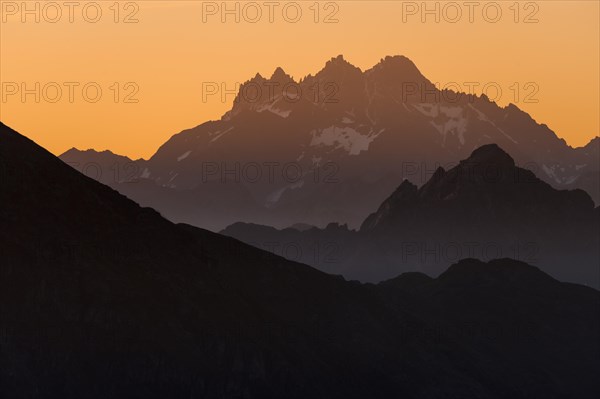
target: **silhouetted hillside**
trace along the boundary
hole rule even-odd
[[[390,278],[406,271],[419,271],[435,275],[440,273],[451,263],[467,257],[487,260],[502,257],[509,257],[535,264],[559,280],[580,283],[595,287],[600,287],[600,220],[589,195],[581,190],[557,190],[536,177],[533,172],[516,166],[514,160],[494,143],[478,148],[466,159],[447,171],[439,167],[427,183],[419,187],[406,180],[381,204],[377,210],[366,218],[358,232],[342,228],[313,229],[301,232],[275,229],[240,223],[229,226],[222,233],[272,252],[310,264],[324,271],[363,281],[376,282]],[[328,262],[323,261],[324,248],[329,248],[334,257]],[[312,248],[321,248],[320,257],[314,259]]]
[[[594,397],[599,388],[598,291],[579,286],[560,283],[526,265],[504,260],[485,265],[468,261],[458,263],[438,279],[419,282],[419,290],[404,290],[401,284],[360,285],[256,249],[235,240],[186,225],[173,225],[151,209],[143,208],[113,190],[82,175],[24,137],[0,123],[0,255],[0,390],[2,397],[79,398],[241,398],[425,398],[454,397],[469,398]],[[488,331],[490,320],[508,331],[499,338],[457,330],[455,324],[465,322],[477,331]]]

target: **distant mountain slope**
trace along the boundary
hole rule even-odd
[[[239,223],[227,227],[222,233],[259,247],[314,266],[322,270],[349,278],[375,282],[387,279],[406,271],[421,271],[436,275],[442,272],[447,264],[466,257],[471,257],[486,260],[507,256],[534,263],[554,277],[595,287],[600,286],[600,218],[589,195],[581,190],[557,190],[536,177],[533,172],[516,166],[514,160],[494,143],[478,148],[466,159],[447,171],[440,167],[426,184],[419,187],[406,180],[371,214],[364,220],[359,231],[351,231],[344,227],[331,225],[325,229],[311,229],[302,232],[288,229],[280,231],[262,226]],[[320,249],[318,258],[314,257],[314,248]]]
[[[127,157],[115,154],[107,150],[100,152],[90,149],[83,151],[72,148],[61,155],[62,159],[79,172],[100,182],[107,185],[116,185],[124,183],[137,183],[140,173],[139,169],[143,164],[145,160],[141,159],[134,161]]]
[[[574,160],[579,159],[586,159],[590,162],[597,162],[589,167],[589,164],[580,164],[576,165],[576,170],[584,170],[583,172],[577,175],[573,181],[566,184],[570,188],[580,188],[589,193],[596,202],[596,206],[600,204],[600,167],[597,168],[600,157],[600,138],[596,137],[583,147],[575,149],[576,155],[572,156]]]
[[[555,227],[565,228],[565,224],[587,222],[593,215],[594,204],[589,195],[582,190],[566,191],[558,191],[536,177],[531,171],[517,167],[513,159],[495,144],[490,144],[476,149],[469,157],[447,172],[440,167],[426,184],[419,188],[406,181],[382,204],[377,212],[369,216],[361,226],[361,231],[369,232],[387,229],[425,228],[424,223],[430,223],[439,226],[450,223],[468,225],[478,224],[496,231],[502,224],[527,223],[531,228],[539,229],[549,224]]]
[[[116,183],[112,186],[142,204],[155,207],[169,219],[217,230],[237,221],[267,224],[282,228],[299,222],[322,226],[332,221],[358,227],[367,213],[380,204],[403,179],[409,179],[419,186],[426,183],[439,165],[448,169],[482,145],[496,143],[511,155],[518,165],[533,171],[542,179],[559,188],[584,188],[599,202],[597,179],[600,169],[599,140],[595,139],[583,148],[571,148],[544,124],[540,124],[513,104],[502,108],[487,98],[439,89],[419,71],[412,61],[402,56],[387,57],[372,68],[362,71],[339,56],[330,60],[319,73],[295,80],[278,67],[270,78],[257,75],[242,85],[231,109],[219,121],[210,121],[172,136],[149,160],[139,163],[138,175],[159,187]],[[239,192],[244,196],[246,205],[224,208],[219,204],[232,202]],[[76,154],[62,154],[61,159],[70,162]],[[205,199],[201,206],[192,205],[199,196]],[[155,200],[157,190],[161,190],[160,201]]]
[[[379,286],[352,283],[253,248],[235,240],[186,225],[173,225],[151,209],[141,207],[114,191],[78,173],[29,140],[0,123],[0,166],[1,174],[0,209],[0,391],[3,397],[254,398],[387,398],[391,397],[422,398],[456,397],[467,398],[594,397],[600,387],[597,377],[600,367],[598,344],[598,291],[553,280],[535,268],[508,259],[485,264],[471,260],[458,263],[437,279],[410,277],[414,284],[402,284],[403,276]]]

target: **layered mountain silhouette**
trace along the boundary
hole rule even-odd
[[[143,208],[112,189],[82,175],[28,139],[0,123],[0,391],[3,397],[258,398],[427,398],[454,397],[469,398],[594,397],[599,389],[598,290],[559,282],[538,269],[518,261],[503,259],[485,263],[470,258],[456,263],[436,279],[412,272],[377,285],[350,282],[216,234],[184,224],[175,225],[150,208]],[[370,224],[373,230],[387,228],[385,224]]]
[[[440,89],[420,73],[412,61],[402,56],[387,57],[370,69],[362,71],[339,56],[330,60],[321,71],[296,81],[278,67],[270,78],[257,75],[242,85],[231,109],[220,120],[207,122],[173,136],[148,160],[129,162],[115,156],[109,165],[128,165],[111,183],[112,187],[143,205],[154,207],[170,220],[188,223],[217,231],[236,221],[266,224],[281,228],[300,222],[322,227],[333,220],[357,229],[366,214],[379,205],[402,179],[409,179],[419,186],[425,183],[439,166],[449,169],[481,145],[496,143],[511,155],[516,162],[556,188],[584,188],[595,200],[599,200],[600,141],[596,138],[583,148],[571,148],[544,124],[540,124],[513,104],[503,108],[485,96],[477,96]],[[91,177],[97,177],[95,155],[73,149],[60,157],[81,171],[85,169]],[[116,176],[113,169],[103,171],[103,178]]]
[[[322,229],[314,228],[306,230],[283,229],[240,223],[229,226],[223,233],[280,255],[312,265],[322,270],[354,279],[377,282],[407,271],[421,271],[436,275],[442,272],[448,263],[467,257],[485,260],[507,256],[533,263],[560,280],[576,282],[596,287],[600,286],[600,220],[598,211],[589,195],[583,190],[557,190],[536,177],[530,170],[519,168],[508,154],[493,143],[478,148],[466,159],[447,171],[440,166],[427,183],[418,187],[406,179],[375,211],[366,218],[357,232],[333,223]]]

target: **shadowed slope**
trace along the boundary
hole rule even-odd
[[[548,322],[562,324],[563,330],[547,336],[552,345],[541,348],[507,344],[506,351],[521,349],[536,367],[552,363],[534,383],[518,366],[520,359],[499,355],[496,349],[451,331],[447,323],[439,326],[450,333],[439,337],[425,332],[437,327],[430,305],[408,300],[410,292],[351,283],[207,231],[168,222],[152,209],[141,208],[115,191],[81,175],[26,138],[0,124],[0,254],[0,391],[5,397],[252,398],[387,398],[391,397],[424,398],[455,397],[473,398],[589,396],[597,389],[597,353],[593,344],[598,332],[590,310],[599,293],[559,283],[545,291],[533,290],[519,299],[524,312],[532,312],[531,303],[546,306],[554,301],[572,311],[569,318],[553,310],[531,319],[542,335]],[[500,301],[491,306],[489,316],[505,326],[513,323],[512,313]],[[508,292],[511,284],[499,279],[493,286]],[[454,309],[455,315],[473,312],[467,306]],[[542,273],[527,284],[547,279]],[[457,280],[468,282],[470,272]]]

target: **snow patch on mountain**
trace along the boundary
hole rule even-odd
[[[169,174],[170,175],[172,175],[168,181],[167,184],[164,184],[163,187],[175,188],[176,186],[175,184],[171,184],[177,177],[179,173],[174,173],[174,175],[172,170]]]
[[[486,115],[469,103],[468,106],[469,107],[474,111],[475,111],[478,116],[478,118],[481,122],[482,121],[490,122]]]
[[[371,143],[383,130],[383,129],[376,133],[372,130],[367,134],[362,134],[353,128],[347,127],[330,126],[330,127],[320,130],[313,130],[311,133],[312,139],[310,145],[315,146],[323,145],[337,149],[344,149],[350,155],[357,155],[362,151],[367,151]]]
[[[290,114],[292,110],[282,110],[275,107],[273,102],[273,104],[266,104],[261,106],[257,108],[257,112],[261,113],[267,111],[279,116],[283,118],[287,118]]]
[[[287,118],[291,113],[291,109],[285,110],[278,107],[277,104],[284,102],[284,109],[286,103],[288,103],[295,98],[291,95],[285,95],[285,100],[283,96],[279,95],[271,101],[264,103],[254,105],[250,108],[259,113],[269,112],[279,116],[283,118]]]
[[[220,131],[210,133],[211,136],[215,136],[210,140],[211,143],[216,141],[224,135],[234,129],[234,127],[233,126],[222,132]]]
[[[441,124],[438,124],[433,121],[430,122],[443,137],[445,142],[448,133],[453,133],[458,136],[461,145],[465,145],[465,140],[464,133],[466,132],[467,122],[467,118],[460,118],[456,119],[450,119],[445,122]]]
[[[569,176],[568,178],[564,179],[564,184],[571,184],[573,183],[577,180],[577,176]]]
[[[433,118],[437,118],[441,115],[445,116],[451,119],[464,119],[464,108],[457,106],[446,106],[438,104],[433,104],[422,103],[418,104],[412,104],[415,109],[416,109],[424,115]]]
[[[430,123],[442,136],[445,143],[448,133],[454,133],[458,138],[461,145],[465,145],[465,137],[464,135],[467,129],[468,122],[463,108],[458,106],[445,106],[438,104],[429,104],[424,103],[420,104],[412,104],[413,107],[421,113],[426,116],[433,119]]]
[[[498,127],[492,122],[490,121],[491,124],[495,127],[507,138],[513,142],[513,143],[518,144],[518,143],[513,137],[508,134],[502,129]]]
[[[301,188],[304,184],[304,180],[299,180],[299,181],[289,184],[273,192],[267,196],[266,204],[264,205],[268,208],[271,207],[278,202],[285,191],[289,189],[293,190],[299,188]]]
[[[557,164],[549,166],[545,164],[542,164],[542,168],[545,173],[549,177],[554,181],[559,184],[564,184],[568,185],[573,183],[577,180],[578,176],[576,175],[572,175],[564,177],[557,172],[565,172],[565,168]],[[576,168],[577,170],[577,165]]]
[[[558,165],[554,165],[548,166],[546,164],[542,164],[542,168],[547,175],[552,179],[558,183],[562,183],[562,179],[557,174]]]
[[[186,158],[190,155],[192,151],[188,151],[186,152],[177,158],[178,163],[179,162]]]
[[[420,103],[418,104],[412,104],[412,106],[424,115],[431,118],[434,118],[438,116],[438,111],[437,107],[433,104],[430,104]]]
[[[507,134],[504,130],[500,128],[484,114],[476,108],[471,104],[467,105],[478,114],[478,119],[482,121],[486,122],[490,124],[500,132],[507,138],[511,141],[516,144],[518,144],[518,142],[511,136]],[[505,117],[506,119],[506,114]]]

